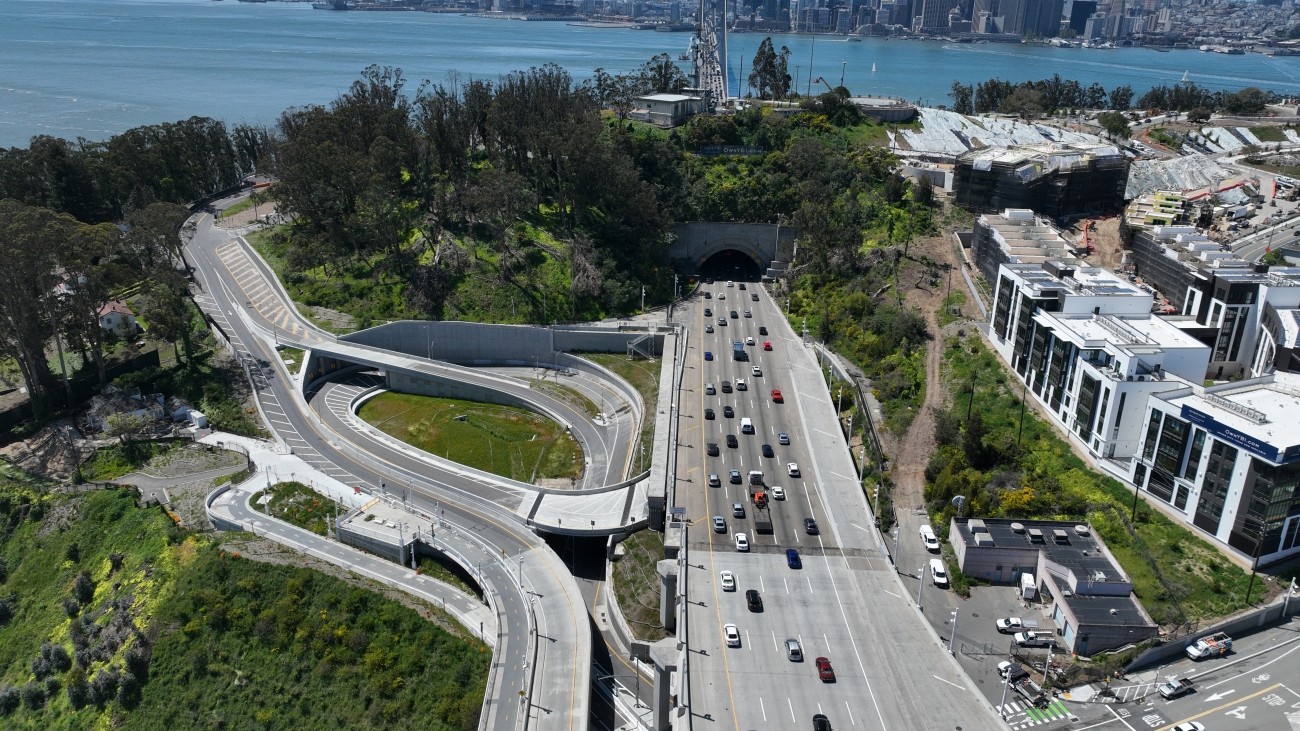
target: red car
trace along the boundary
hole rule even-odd
[[[772,350],[772,346],[770,342],[771,341],[764,341],[763,346],[763,350],[766,351],[770,351]]]
[[[834,671],[828,658],[824,657],[817,657],[815,662],[820,680],[824,682],[836,682],[836,677]]]
[[[772,389],[771,394],[772,400],[776,403],[783,403],[783,395],[779,389]]]

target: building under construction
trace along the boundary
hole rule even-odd
[[[977,212],[994,212],[1006,209],[1028,209],[1053,218],[1116,211],[1122,208],[1130,162],[1116,146],[1103,144],[1049,143],[1043,144],[985,148],[968,152],[957,159],[954,174],[954,186],[958,205]]]

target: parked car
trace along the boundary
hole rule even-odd
[[[815,662],[818,672],[819,679],[825,682],[836,682],[836,677],[833,668],[828,658],[824,657],[816,657]]]
[[[1027,671],[1020,665],[1011,661],[1003,661],[998,664],[997,669],[1000,678],[1008,678],[1009,682],[1015,683],[1024,678],[1028,675]]]
[[[788,567],[792,569],[800,569],[802,565],[800,555],[796,549],[791,548],[786,550],[786,558]]]
[[[931,527],[927,524],[922,524],[919,529],[919,534],[927,551],[937,554],[940,550],[940,544]]]
[[[720,572],[720,584],[723,591],[736,591],[736,580],[733,572],[728,570],[724,570]]]
[[[1020,632],[1025,629],[1024,623],[1022,619],[1018,617],[1001,618],[996,620],[995,625],[998,631],[1004,634]]]
[[[728,623],[723,627],[725,642],[728,647],[741,647],[740,633],[736,625]]]

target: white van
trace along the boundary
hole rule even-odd
[[[754,427],[750,418],[742,418],[740,423],[741,427],[741,434],[754,434]]]
[[[934,585],[941,588],[946,588],[949,583],[944,563],[939,558],[932,558],[929,563],[931,576]]]
[[[920,525],[919,534],[927,551],[937,554],[940,550],[940,545],[938,540],[931,527],[927,524]]]
[[[714,383],[705,383],[705,391],[706,395],[716,395],[716,389]]]

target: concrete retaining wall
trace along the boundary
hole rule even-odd
[[[1290,617],[1300,614],[1300,597],[1292,597],[1284,617],[1285,596],[1271,605],[1243,614],[1212,627],[1208,627],[1198,632],[1168,643],[1149,649],[1124,668],[1127,673],[1162,664],[1176,658],[1185,656],[1185,649],[1200,638],[1219,632],[1224,632],[1233,637],[1251,633],[1272,624],[1286,621]]]
[[[626,352],[628,342],[646,334],[645,328],[624,328],[617,326],[564,326],[546,327],[458,322],[400,321],[342,336],[340,340],[463,365],[555,365],[557,354],[564,351]],[[661,351],[663,334],[654,334],[655,353]]]
[[[205,511],[210,522],[216,530],[227,531],[238,531],[245,530],[244,526],[236,521],[227,519],[217,515],[212,511],[212,503],[219,497],[226,492],[232,489],[232,484],[226,483],[216,488],[207,495],[204,503],[205,507]]]

